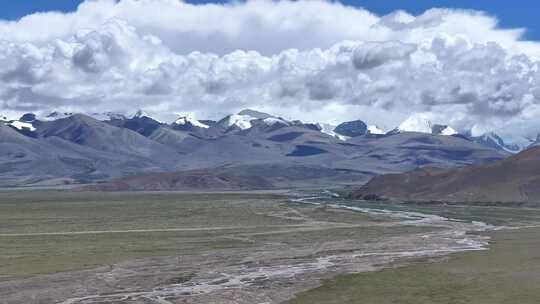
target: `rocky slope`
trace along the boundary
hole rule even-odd
[[[374,178],[369,182],[352,193],[353,198],[364,198],[368,199],[381,198],[411,201],[432,201],[465,202],[540,202],[540,147],[533,147],[506,159],[485,165],[472,165],[456,169],[421,168],[407,173],[382,175]]]

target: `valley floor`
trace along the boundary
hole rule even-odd
[[[149,192],[111,193],[56,191],[4,191],[0,197],[0,303],[23,304],[156,303],[167,304],[196,303],[323,303],[513,303],[502,296],[511,296],[523,304],[534,297],[540,278],[540,270],[536,264],[540,255],[537,228],[493,231],[502,226],[528,226],[540,223],[540,209],[523,206],[505,205],[447,206],[362,203],[341,199],[328,192],[294,194],[279,192],[208,193]],[[485,293],[491,295],[483,302],[477,297]],[[494,241],[486,252],[490,236]],[[406,267],[385,269],[397,265]]]
[[[309,303],[334,304],[360,303],[365,304],[388,304],[392,303],[409,304],[458,304],[462,303],[487,304],[517,303],[524,304],[535,304],[540,302],[540,228],[521,229],[490,232],[492,242],[488,251],[460,253],[436,260],[419,259],[403,267],[391,267],[381,271],[340,276],[326,281],[321,287],[302,293],[288,303],[295,304]]]

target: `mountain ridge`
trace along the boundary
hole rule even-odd
[[[170,124],[161,122],[140,111],[132,115],[99,115],[104,121],[82,114],[65,113],[59,119],[43,121],[29,114],[17,121],[31,125],[33,129],[19,128],[6,122],[1,124],[10,130],[5,136],[19,136],[18,142],[9,144],[9,151],[14,152],[0,155],[0,166],[10,181],[0,185],[29,185],[36,183],[60,181],[66,183],[102,182],[130,175],[165,172],[185,172],[195,170],[216,170],[221,167],[248,168],[245,166],[266,166],[281,173],[286,181],[287,168],[300,168],[304,172],[326,172],[333,176],[332,170],[351,170],[356,173],[340,175],[333,180],[336,184],[365,182],[375,175],[402,172],[425,166],[450,167],[489,162],[506,157],[509,153],[480,145],[464,137],[410,132],[401,132],[394,134],[371,134],[364,122],[356,121],[345,125],[357,136],[347,137],[323,129],[320,124],[292,121],[250,109],[234,116],[242,118],[241,123],[248,122],[249,126],[238,127],[229,120],[200,122],[208,127],[201,127],[198,120],[179,117]],[[32,166],[20,165],[22,160],[36,167],[43,167],[42,163],[58,163],[59,159],[65,159],[58,167],[63,170],[32,170]],[[33,154],[31,150],[44,150],[43,156]],[[9,143],[0,141],[7,151]],[[329,180],[325,176],[319,175],[318,180]],[[207,171],[206,175],[209,179],[212,174]],[[263,169],[260,174],[269,173]],[[15,155],[27,155],[22,158]]]

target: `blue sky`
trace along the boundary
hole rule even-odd
[[[363,7],[377,14],[386,14],[398,9],[403,9],[415,15],[433,7],[463,8],[481,10],[498,17],[499,18],[501,27],[523,27],[527,29],[526,38],[533,40],[540,40],[540,19],[537,14],[540,9],[540,2],[534,1],[481,0],[442,0],[438,1],[416,0],[402,0],[398,1],[382,0],[344,0],[340,2],[350,5]],[[13,20],[34,12],[41,11],[58,10],[68,12],[76,9],[81,0],[20,0],[16,1],[2,1],[0,13],[0,18],[5,19]],[[192,0],[187,2],[194,3],[221,2],[225,1]]]

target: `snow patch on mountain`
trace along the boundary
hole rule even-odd
[[[249,115],[232,114],[232,115],[227,116],[223,121],[224,126],[227,127],[231,127],[235,126],[242,130],[244,130],[248,129],[252,127],[251,121],[258,119]]]
[[[164,123],[159,120],[155,118],[148,113],[141,109],[138,109],[138,110],[134,112],[130,115],[126,115],[127,118],[136,119],[144,118],[148,118],[155,121],[159,123]]]
[[[120,120],[127,119],[126,115],[116,112],[105,112],[99,113],[95,112],[97,113],[92,113],[86,114],[89,116],[97,120],[103,121],[112,120]]]
[[[413,115],[408,118],[399,125],[397,129],[401,132],[411,132],[428,133],[432,133],[432,123],[430,119],[431,117],[424,113],[419,113],[414,115]]]
[[[408,118],[399,125],[397,129],[398,132],[415,132],[432,134],[450,136],[459,134],[460,133],[450,126],[446,125],[433,123],[433,117],[431,113],[415,113]]]
[[[335,136],[336,134],[333,130],[335,129],[336,125],[329,124],[325,123],[317,123],[317,124],[322,132],[332,136]]]
[[[283,119],[274,117],[266,117],[268,118],[264,118],[263,121],[265,124],[271,126],[276,124],[289,125],[291,123]]]
[[[452,136],[450,135],[455,135],[459,134],[456,130],[449,126],[446,126],[440,133],[441,135]]]
[[[119,119],[120,120],[127,119],[128,116],[124,114],[119,112],[94,112],[90,113],[76,112],[70,112],[54,111],[44,115],[40,115],[36,117],[37,120],[46,121],[53,121],[59,119],[67,118],[72,116],[76,114],[82,114],[93,118],[97,120],[104,121]],[[141,117],[142,113],[137,112],[129,116],[131,117]],[[141,115],[137,116],[138,113]]]
[[[11,121],[6,124],[20,130],[27,129],[33,132],[34,131],[36,130],[32,123],[24,122],[16,120],[17,121]]]
[[[174,124],[178,125],[187,126],[191,125],[192,126],[206,129],[210,127],[209,126],[201,122],[190,115],[183,115],[176,119],[174,123]]]
[[[350,137],[344,136],[336,133],[334,130],[336,127],[336,125],[329,124],[325,123],[317,123],[316,125],[320,128],[320,132],[324,133],[331,136],[335,137],[343,141],[350,139]]]
[[[132,118],[133,118],[150,117],[150,115],[146,112],[141,109],[136,110],[132,115],[129,116]]]
[[[375,125],[371,125],[369,126],[368,126],[367,130],[369,134],[378,135],[383,135],[387,133],[383,130],[379,128]]]

